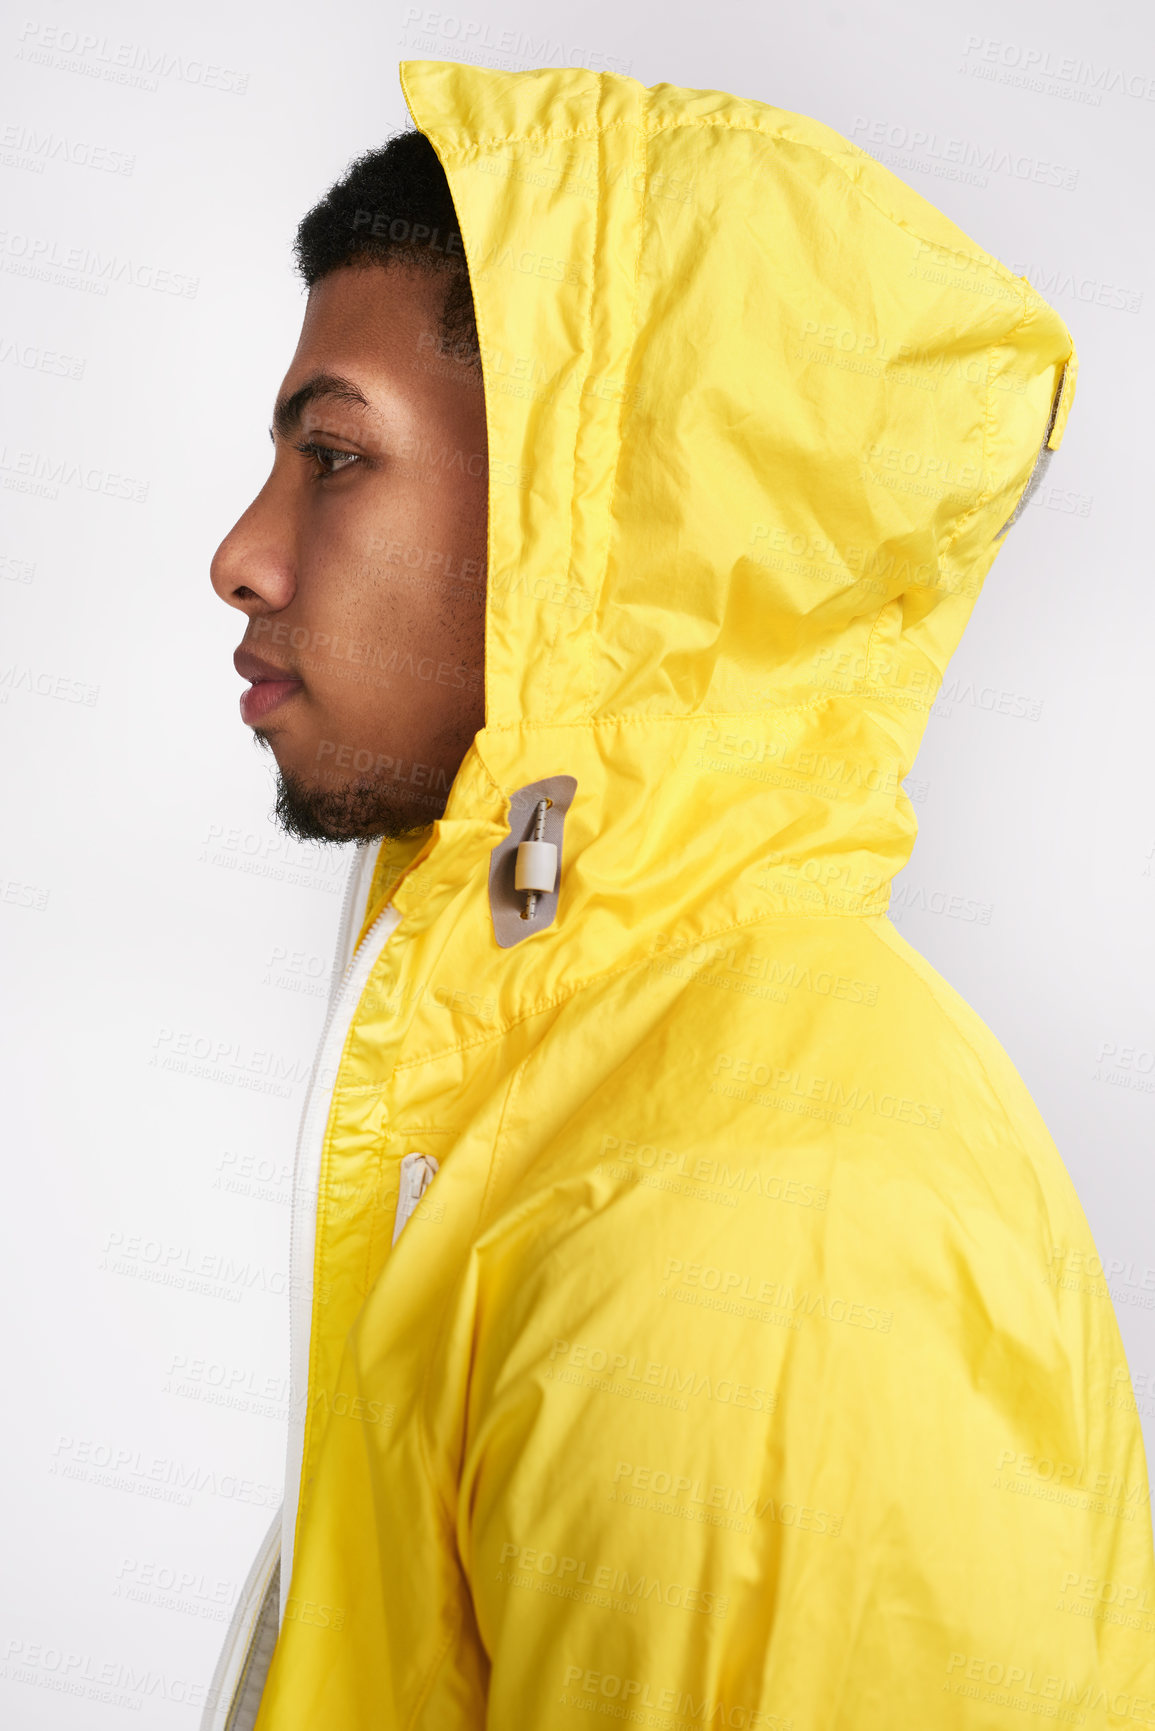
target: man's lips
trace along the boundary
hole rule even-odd
[[[243,694],[240,703],[241,718],[246,725],[255,725],[288,698],[303,688],[303,681],[284,670],[264,661],[243,648],[238,648],[234,654],[234,665],[238,673],[250,682],[250,689]]]
[[[257,681],[241,696],[240,709],[243,722],[253,727],[289,697],[303,689],[301,682],[296,680]]]

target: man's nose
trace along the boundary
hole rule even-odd
[[[288,512],[273,509],[267,484],[219,545],[210,564],[210,580],[220,599],[249,616],[282,609],[294,598],[296,584],[294,551]]]

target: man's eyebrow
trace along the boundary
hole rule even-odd
[[[294,392],[277,400],[273,414],[273,423],[269,430],[270,440],[274,439],[274,432],[286,441],[297,430],[305,407],[312,402],[324,399],[370,408],[370,404],[360,389],[354,382],[339,375],[321,372],[312,376]]]

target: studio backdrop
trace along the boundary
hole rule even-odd
[[[892,920],[996,1032],[1028,1086],[1071,1173],[1099,1252],[1048,1272],[1113,1300],[1130,1362],[1111,1398],[1140,1412],[1155,1460],[1155,792],[1150,771],[1155,606],[1149,520],[1152,401],[1150,164],[1155,143],[1155,31],[1141,9],[975,4],[621,6],[514,0],[452,12],[416,5],[151,7],[36,0],[6,20],[0,218],[1,719],[5,730],[0,906],[5,1016],[3,1595],[0,1716],[19,1731],[194,1728],[240,1582],[281,1498],[287,1408],[289,1203],[297,1123],[321,1024],[349,850],[290,842],[271,821],[272,769],[241,727],[232,652],[242,631],[208,586],[211,554],[268,474],[270,410],[295,345],[305,298],[290,255],[296,222],[353,157],[407,124],[396,68],[402,59],[450,59],[509,69],[565,65],[741,95],[820,119],[893,170],[1049,301],[1069,327],[1079,354],[1078,400],[1056,457],[1000,552],[936,702],[907,790],[920,824],[911,862],[893,884]],[[878,364],[870,333],[819,324],[805,334],[818,364],[862,370]],[[924,476],[897,454],[895,484],[930,484]],[[1036,1463],[1033,1488],[1044,1492],[1056,1466]]]

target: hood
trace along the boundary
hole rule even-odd
[[[470,270],[482,352],[490,455],[486,716],[431,839],[409,911],[473,885],[483,900],[489,853],[506,831],[511,795],[541,778],[570,774],[578,785],[566,822],[555,933],[581,931],[610,961],[624,932],[697,934],[777,912],[881,913],[916,837],[916,816],[903,789],[939,686],[1015,510],[1063,436],[1077,368],[1070,332],[1038,294],[872,158],[823,124],[759,102],[574,69],[509,73],[454,63],[408,61],[401,66],[405,101],[448,174]]]

